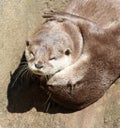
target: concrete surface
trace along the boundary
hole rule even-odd
[[[47,113],[43,112],[47,109],[45,102],[48,98],[45,94],[45,92],[39,88],[39,82],[37,78],[33,77],[30,81],[27,81],[25,77],[19,78],[16,82],[12,88],[12,85],[16,79],[13,76],[10,80],[10,73],[16,71],[12,76],[18,74],[19,70],[16,70],[20,62],[25,46],[25,41],[34,31],[43,21],[41,16],[44,11],[51,9],[55,9],[59,10],[63,8],[69,0],[60,0],[62,1],[56,0],[0,0],[0,128],[120,128],[120,80],[113,84],[112,86],[102,98],[97,102],[85,109],[77,112],[70,112],[57,105],[52,103]],[[35,80],[38,84],[34,85]]]

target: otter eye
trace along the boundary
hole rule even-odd
[[[65,55],[68,55],[66,56],[70,55],[71,51],[69,48],[65,50]]]
[[[53,57],[48,60],[56,60],[56,57]]]
[[[29,41],[26,41],[26,46],[29,46]]]

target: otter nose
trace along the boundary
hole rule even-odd
[[[35,64],[35,66],[37,69],[41,69],[43,66],[40,64]]]

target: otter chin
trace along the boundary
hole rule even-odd
[[[104,95],[106,91],[112,84],[120,75],[120,13],[120,9],[118,6],[119,0],[84,0],[72,0],[70,4],[66,8],[63,12],[55,12],[53,11],[45,13],[43,17],[47,19],[47,22],[43,24],[41,28],[32,35],[31,38],[26,41],[26,48],[25,53],[27,60],[29,69],[34,73],[40,76],[50,76],[50,78],[44,83],[41,78],[40,80],[46,88],[45,89],[51,93],[51,99],[57,103],[67,108],[75,110],[79,110],[84,108],[97,101]]]

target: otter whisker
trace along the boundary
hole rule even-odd
[[[48,75],[45,75],[45,80],[48,81],[49,79]]]
[[[30,74],[28,69],[26,69],[26,79],[30,77]]]
[[[51,102],[49,101],[47,105],[47,107],[45,111],[46,112],[48,112],[49,108],[50,108]]]
[[[33,78],[33,74],[31,70],[28,68],[27,67],[26,76],[27,79],[27,76],[31,78]]]
[[[10,86],[13,87],[16,82],[23,72],[24,73],[26,71],[26,67],[24,66],[19,68],[24,68],[22,69],[21,69],[17,76],[16,77],[12,85]]]
[[[26,62],[21,62],[20,65],[23,64],[29,64]]]
[[[20,77],[22,78],[27,72],[27,68],[26,67]]]
[[[43,104],[43,106],[47,104],[50,99],[52,94],[50,92],[47,99]]]
[[[28,74],[29,74],[32,79],[33,77],[33,73],[29,70],[28,69]]]
[[[22,69],[18,74],[15,80],[12,85],[12,87],[13,87],[15,83],[20,76],[24,71],[24,69]]]
[[[26,74],[26,79],[28,76],[28,78],[32,76],[31,74],[32,74],[27,67]]]
[[[71,98],[72,100],[73,98],[62,86],[58,86]]]
[[[51,75],[47,75],[47,81],[53,76]]]
[[[17,69],[19,70],[23,68],[26,68],[28,66],[26,65],[20,65]]]
[[[31,70],[27,67],[25,67],[25,71],[26,70],[21,76],[21,77],[25,74],[26,74],[26,78],[29,77],[33,78],[33,74]]]

